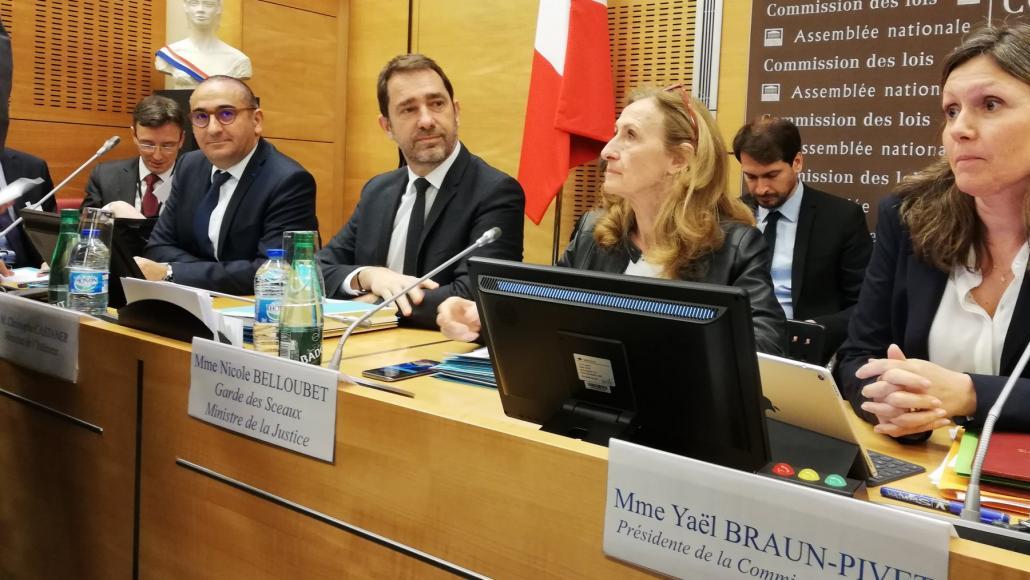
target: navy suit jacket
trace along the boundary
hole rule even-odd
[[[428,214],[418,250],[417,273],[423,275],[469,246],[487,230],[496,226],[502,229],[501,238],[478,250],[475,255],[520,261],[522,257],[525,196],[517,180],[493,168],[463,146],[447,174]],[[361,266],[385,266],[396,212],[408,182],[408,169],[404,167],[372,178],[362,190],[359,202],[348,222],[317,255],[325,279],[328,295],[343,297],[342,284],[351,271]],[[472,297],[466,259],[461,261],[433,277],[440,287],[426,292],[424,301],[414,308],[408,323],[425,328],[435,328],[436,309],[440,302],[451,296]]]
[[[22,177],[31,178],[43,177],[43,183],[26,192],[15,204],[15,208],[22,208],[27,203],[35,203],[53,189],[53,184],[47,163],[42,159],[26,153],[12,149],[6,148],[0,155],[0,165],[3,169],[6,181],[10,183]],[[28,266],[39,267],[43,260],[49,260],[51,256],[41,257],[24,232],[23,226],[18,226],[21,231],[19,248],[14,248],[18,253],[17,263],[13,265],[17,267]],[[52,212],[56,211],[56,199],[52,197],[40,208],[45,211]]]
[[[901,200],[896,196],[889,196],[880,203],[877,230],[877,238],[856,311],[851,320],[848,338],[838,353],[838,363],[834,373],[842,392],[860,415],[870,422],[877,420],[871,415],[860,410],[860,404],[866,400],[860,390],[875,379],[858,380],[854,372],[871,358],[885,358],[887,347],[892,343],[897,343],[908,358],[928,359],[928,337],[948,280],[948,274],[915,257],[909,232],[902,224],[899,209]],[[1011,373],[1030,337],[1030,281],[1024,278],[1004,343],[1000,364],[1002,375]],[[998,430],[1030,431],[1030,365],[1015,386],[997,425]],[[977,406],[973,421],[980,426],[1008,378],[1004,376],[971,374],[977,397]]]
[[[316,186],[313,177],[301,166],[262,138],[232,196],[221,223],[218,260],[207,256],[197,243],[193,225],[197,207],[210,185],[212,165],[200,150],[184,154],[173,178],[170,196],[154,228],[144,254],[147,259],[172,264],[175,282],[201,288],[236,294],[252,294],[255,273],[264,261],[268,249],[282,248],[282,232],[292,230],[317,230],[315,207]]]

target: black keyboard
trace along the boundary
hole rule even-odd
[[[920,465],[908,462],[883,454],[871,450],[867,450],[869,456],[876,469],[878,475],[870,477],[866,480],[867,486],[871,487],[885,484],[920,473],[925,472],[925,468]]]

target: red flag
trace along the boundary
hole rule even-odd
[[[606,2],[602,0],[541,0],[539,7],[534,56],[518,178],[526,193],[526,214],[538,224],[572,168],[597,157],[606,142],[612,136],[615,119],[613,86],[610,61]]]

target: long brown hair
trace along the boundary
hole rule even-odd
[[[904,179],[897,192],[902,197],[901,212],[902,220],[909,230],[915,255],[942,271],[948,271],[957,264],[967,265],[970,250],[974,250],[975,260],[973,268],[980,269],[987,252],[982,223],[977,214],[974,199],[957,188],[952,170],[946,158],[942,157],[923,170]],[[1030,26],[1023,23],[975,29],[950,53],[943,66],[941,82],[942,87],[952,72],[958,67],[979,56],[989,56],[1002,70],[1030,86]],[[1024,217],[1025,229],[1030,235],[1030,195],[1024,198]]]
[[[726,220],[752,225],[756,222],[751,211],[737,196],[727,194],[727,150],[710,114],[701,103],[681,90],[666,90],[647,88],[633,92],[627,104],[652,98],[663,117],[664,139],[667,152],[678,152],[683,142],[694,145],[692,156],[684,169],[678,173],[659,209],[655,222],[654,240],[648,251],[648,260],[662,267],[662,276],[696,278],[702,275],[706,256],[722,247],[725,238],[719,222]],[[627,241],[637,222],[627,200],[601,191],[601,206],[604,212],[595,226],[594,237],[599,246],[610,250]]]

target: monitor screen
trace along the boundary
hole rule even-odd
[[[494,365],[502,405],[507,415],[540,424],[545,430],[605,445],[612,436],[714,463],[750,471],[760,470],[770,460],[748,294],[740,288],[541,266],[475,257],[469,261],[474,290],[485,337]]]

